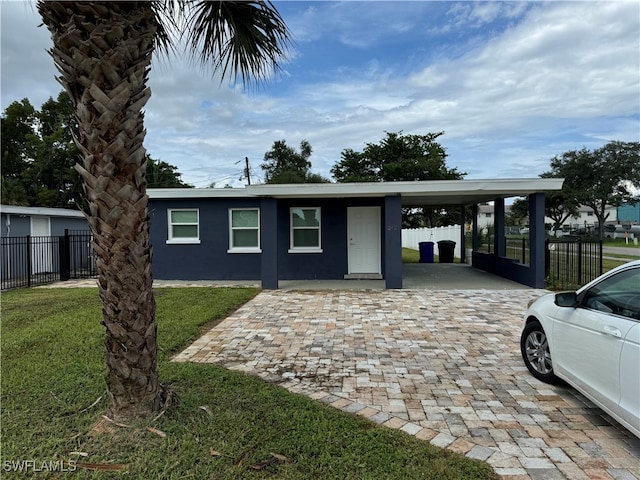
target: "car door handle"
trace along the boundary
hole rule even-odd
[[[617,328],[613,326],[604,325],[603,329],[604,333],[612,336],[617,338],[621,338],[622,336],[621,331]]]

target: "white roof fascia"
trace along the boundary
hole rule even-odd
[[[391,195],[400,195],[404,197],[419,196],[436,196],[444,194],[473,195],[478,193],[515,196],[547,190],[561,190],[564,179],[521,178],[517,179],[470,180],[444,180],[400,182],[346,183],[324,184],[267,184],[250,186],[246,187],[246,191],[257,196],[309,198],[318,197],[375,197]]]
[[[43,207],[30,207],[10,205],[0,205],[0,210],[2,214],[25,215],[59,217],[71,217],[84,218],[85,216],[81,211],[61,208]]]
[[[390,195],[400,195],[404,197],[436,197],[442,195],[474,196],[480,194],[487,196],[521,196],[536,192],[562,189],[563,178],[518,178],[514,179],[461,180],[410,181],[406,182],[329,183],[307,184],[269,184],[251,185],[244,188],[197,188],[176,188],[148,189],[147,194],[152,199],[234,198],[270,197],[279,198],[334,198],[357,197],[382,197]]]
[[[146,190],[150,199],[179,199],[202,198],[250,198],[255,196],[247,193],[246,188],[150,188]]]

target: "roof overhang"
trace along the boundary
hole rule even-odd
[[[464,180],[451,180],[391,182],[345,183],[292,184],[271,184],[253,185],[240,189],[149,189],[148,192],[151,199],[186,198],[218,198],[223,197],[248,198],[255,197],[290,198],[370,198],[392,196],[402,196],[402,206],[411,207],[446,205],[464,205],[489,202],[497,199],[524,196],[538,192],[561,190],[564,178],[519,178],[513,179]]]
[[[84,218],[84,214],[80,211],[71,209],[47,207],[30,207],[10,205],[0,205],[0,210],[2,214],[23,215],[48,216],[53,217],[73,217]]]

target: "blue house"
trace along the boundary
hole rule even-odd
[[[465,206],[494,201],[496,210],[496,232],[504,222],[504,199],[516,196],[530,196],[531,265],[520,265],[504,257],[504,239],[497,238],[492,254],[473,251],[473,265],[533,287],[544,287],[544,191],[561,189],[563,179],[515,179],[323,184],[255,185],[239,189],[148,189],[154,278],[166,280],[260,280],[263,288],[276,289],[279,280],[344,279],[373,278],[384,279],[387,288],[402,288],[402,248],[401,243],[402,207],[459,206],[463,215]]]

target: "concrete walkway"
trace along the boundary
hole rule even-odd
[[[174,361],[211,363],[252,374],[318,401],[471,457],[487,461],[503,479],[640,479],[640,441],[572,388],[544,385],[530,375],[521,361],[518,344],[522,317],[527,301],[545,293],[541,290],[525,289],[493,290],[332,290],[314,291],[284,290],[264,291],[175,357]]]

